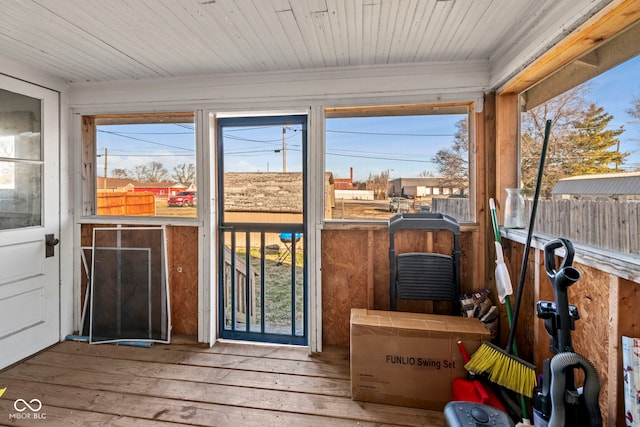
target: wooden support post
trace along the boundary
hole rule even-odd
[[[518,138],[519,108],[518,95],[513,93],[499,95],[496,100],[496,150],[495,154],[496,158],[495,167],[496,174],[495,187],[495,198],[499,213],[500,213],[504,205],[504,200],[506,199],[505,188],[512,187],[517,187],[519,182],[519,143]],[[501,215],[498,214],[499,223]]]
[[[81,170],[82,188],[82,215],[84,216],[96,214],[95,198],[96,186],[95,166],[96,146],[96,128],[95,117],[91,116],[82,116],[82,166]]]
[[[375,307],[375,299],[374,278],[375,248],[374,238],[373,234],[373,230],[368,230],[367,233],[367,308],[372,311]]]

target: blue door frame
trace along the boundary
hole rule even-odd
[[[306,204],[307,175],[306,171],[307,115],[289,116],[278,116],[221,118],[217,120],[217,140],[218,184],[217,188],[218,212],[218,265],[219,337],[229,339],[299,345],[308,345],[308,299],[306,245],[307,247]],[[279,222],[265,221],[247,222],[234,220],[225,208],[225,175],[229,172],[225,168],[225,136],[237,146],[239,138],[231,131],[264,127],[283,127],[283,150],[285,127],[295,127],[301,134],[301,148],[289,152],[301,151],[302,179],[302,213],[300,222]],[[260,211],[254,208],[255,218],[260,217]],[[263,202],[265,211],[269,210],[269,204]],[[283,154],[283,174],[286,167]],[[252,143],[257,140],[246,140]]]

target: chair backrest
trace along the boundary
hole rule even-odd
[[[390,310],[397,310],[397,299],[410,299],[444,301],[452,301],[452,309],[455,314],[459,313],[460,275],[459,225],[454,218],[440,213],[421,212],[417,213],[400,213],[392,217],[389,221],[390,248],[389,252],[390,274]],[[451,256],[424,252],[415,252],[396,255],[395,248],[395,232],[402,229],[425,230],[445,230],[453,233],[453,248]]]
[[[397,277],[396,286],[397,290],[396,297],[402,299],[453,301],[456,297],[454,265],[453,257],[441,254],[431,253],[404,253],[397,256]]]

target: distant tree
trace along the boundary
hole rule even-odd
[[[541,194],[547,198],[558,180],[567,176],[564,165],[567,160],[573,156],[573,151],[569,142],[574,129],[571,124],[583,117],[583,112],[588,108],[585,98],[589,90],[588,85],[581,85],[557,96],[540,105],[528,110],[521,115],[521,123],[520,166],[522,187],[529,192],[533,192],[535,186],[540,160],[540,156],[544,135],[546,120],[551,120],[551,129],[541,190]]]
[[[384,171],[377,175],[370,174],[366,182],[366,189],[374,191],[374,198],[377,200],[382,200],[387,198],[389,171]]]
[[[454,135],[454,139],[450,148],[442,149],[438,151],[432,160],[437,166],[439,174],[443,178],[445,186],[460,188],[464,191],[468,189],[469,181],[469,144],[468,119],[464,118],[455,124],[457,130]]]
[[[418,177],[425,178],[435,177],[435,174],[431,171],[423,170],[425,171],[421,171],[418,175]]]
[[[366,190],[366,181],[361,181],[355,180],[357,181],[353,181],[352,183],[355,188],[359,190]]]
[[[527,111],[522,115],[521,134],[521,175],[522,185],[529,193],[534,190],[538,170],[546,120],[551,120],[551,130],[541,190],[542,197],[549,197],[552,189],[559,179],[576,175],[614,171],[616,167],[623,163],[628,153],[618,153],[619,142],[617,138],[623,131],[622,127],[616,130],[605,130],[613,117],[595,104],[587,104],[585,99],[590,89],[588,85],[581,85],[553,98],[546,102]],[[609,149],[616,146],[615,152]]]
[[[116,168],[111,171],[111,176],[115,178],[128,178],[130,177],[129,173],[130,173],[128,170],[120,168]]]
[[[638,126],[640,127],[640,94],[639,96],[635,96],[631,101],[632,106],[633,107],[626,111],[629,114],[635,119],[633,123]],[[640,171],[640,167],[638,163],[636,163],[636,170]],[[635,142],[638,142],[637,138]]]
[[[633,117],[638,120],[640,120],[640,96],[636,96],[631,100],[632,108],[626,111]]]
[[[195,183],[196,174],[195,170],[195,166],[192,164],[187,164],[183,163],[174,167],[173,172],[172,178],[177,182],[187,187]]]
[[[570,139],[573,156],[569,158],[565,166],[567,174],[571,176],[577,175],[615,172],[629,154],[620,152],[619,147],[620,141],[617,137],[624,132],[623,126],[613,130],[606,130],[614,115],[606,113],[603,107],[599,107],[592,103],[582,119],[577,120],[572,124],[575,132]]]
[[[165,181],[169,179],[169,174],[168,170],[164,167],[162,163],[153,161],[146,164],[136,166],[132,174],[137,181],[144,182],[161,182]]]

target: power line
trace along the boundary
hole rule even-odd
[[[425,134],[403,133],[392,133],[374,132],[356,131],[334,130],[326,130],[326,132],[335,133],[358,134],[370,135],[391,136],[402,136],[425,137],[455,137],[455,134]]]
[[[380,157],[361,155],[348,155],[344,154],[332,153],[326,152],[327,155],[343,157],[358,158],[372,159],[377,160],[381,160],[399,162],[422,163],[427,163],[434,164],[434,162],[430,160],[407,159],[399,158],[388,157],[388,156],[384,157]]]
[[[138,141],[144,142],[155,145],[184,150],[188,150],[193,151],[193,149],[181,147],[173,145],[161,143],[144,139],[128,136],[124,133],[117,132],[113,131],[107,131],[102,129],[98,129],[98,132],[106,133],[124,138],[130,139]]]
[[[172,153],[166,154],[111,154],[111,151],[109,154],[110,157],[194,157],[194,154],[170,154]]]

